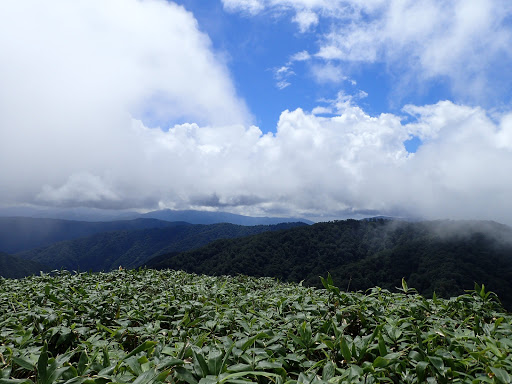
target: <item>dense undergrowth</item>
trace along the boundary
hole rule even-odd
[[[381,383],[510,383],[512,368],[512,315],[502,311],[492,295],[480,287],[465,295],[448,300],[423,298],[404,284],[399,294],[377,288],[361,293],[341,293],[328,278],[323,282],[326,289],[307,288],[296,284],[283,284],[268,278],[198,276],[176,271],[123,270],[107,273],[45,275],[18,280],[0,279],[0,384],[29,383],[105,384],[110,382],[143,384],[164,382],[197,384],[230,383]]]

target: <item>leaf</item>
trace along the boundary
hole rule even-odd
[[[190,384],[198,384],[198,382],[193,375],[189,370],[183,367],[177,367],[175,370],[177,377],[181,380],[186,382]]]
[[[418,380],[421,382],[423,382],[425,378],[425,375],[426,369],[428,366],[428,362],[424,361],[420,361],[416,366],[416,371],[418,376]]]
[[[37,380],[38,384],[43,384],[47,382],[47,369],[48,361],[47,346],[48,348],[46,341],[45,341],[40,355],[37,364]]]
[[[35,370],[35,366],[29,361],[23,358],[15,357],[12,358],[12,359],[15,364],[27,370],[31,371]]]
[[[490,369],[494,374],[496,378],[501,383],[508,384],[512,382],[511,376],[504,370],[500,368],[490,367]]]
[[[347,343],[346,338],[343,338],[341,341],[341,346],[342,354],[346,362],[348,363],[351,361],[352,357],[352,355],[349,347]]]
[[[126,360],[126,359],[139,353],[139,352],[146,351],[154,347],[157,343],[153,341],[145,341],[145,342],[137,347],[124,357],[122,360]]]
[[[196,348],[199,349],[199,352],[201,352],[198,347],[194,347],[192,350],[193,355],[194,359],[194,368],[196,369],[196,373],[202,377],[206,377],[209,373],[208,365],[207,364],[204,358],[200,353],[198,354],[195,350]]]
[[[373,365],[373,367],[378,368],[383,368],[389,365],[391,361],[380,356],[379,356],[374,360]]]
[[[151,383],[155,379],[157,375],[156,371],[153,369],[147,371],[140,375],[134,380],[132,384],[147,384]]]
[[[405,292],[403,293],[407,293],[408,292],[408,288],[407,284],[405,280],[405,278],[402,278],[401,282],[403,291]]]
[[[269,338],[269,337],[266,332],[262,332],[248,339],[242,346],[242,351],[246,351],[249,347],[253,345],[256,340],[260,339]]]
[[[445,372],[444,371],[444,363],[442,359],[442,358],[435,356],[428,356],[428,358],[434,367],[435,367],[439,374],[440,374],[444,377]]]
[[[172,358],[167,358],[159,362],[158,367],[158,369],[162,370],[165,369],[178,365],[183,365],[184,363],[184,361],[180,359]]]
[[[263,361],[259,361],[257,365],[257,368],[260,368],[264,370],[268,370],[280,368],[282,367],[282,364],[278,362],[271,362],[267,360],[261,360]]]
[[[260,376],[270,378],[279,378],[280,376],[276,374],[272,373],[264,372],[252,371],[248,371],[246,372],[240,372],[229,374],[219,381],[219,384],[221,384],[232,379],[234,379],[247,376]]]
[[[380,355],[383,356],[387,355],[388,351],[387,350],[386,344],[381,333],[379,331],[378,342],[378,347]]]
[[[336,368],[333,362],[329,360],[324,366],[322,372],[322,379],[326,381],[327,381],[334,377],[335,375],[335,370]]]
[[[230,372],[237,372],[250,371],[251,369],[251,365],[247,364],[237,363],[239,364],[232,365],[227,368],[227,371]]]
[[[211,349],[208,356],[208,370],[210,374],[214,375],[218,375],[221,373],[222,367],[222,360],[223,356],[222,352],[216,349]]]
[[[80,356],[79,361],[77,367],[78,375],[83,375],[87,366],[89,361],[87,356],[86,351],[83,351]]]

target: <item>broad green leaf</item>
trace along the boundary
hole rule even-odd
[[[501,368],[490,367],[490,369],[494,374],[499,383],[505,383],[503,384],[508,383],[508,384],[512,382],[512,379],[508,372]]]
[[[139,352],[146,351],[154,347],[157,343],[153,341],[145,341],[145,342],[137,347],[124,357],[122,360],[124,360],[139,353]]]
[[[17,357],[13,357],[12,359],[15,364],[27,370],[32,371],[36,368],[35,367],[31,362],[26,359]]]
[[[424,381],[425,377],[425,373],[428,366],[429,365],[428,362],[424,361],[420,361],[416,366],[416,371],[420,382]]]
[[[223,356],[222,352],[216,349],[211,349],[208,356],[208,370],[211,375],[218,375],[221,373],[222,367],[222,362]]]
[[[330,361],[327,361],[323,368],[322,373],[322,379],[326,381],[327,381],[334,377],[335,375],[335,370],[336,368],[333,362],[329,360]]]
[[[435,356],[428,356],[428,358],[434,367],[435,367],[439,374],[441,374],[443,377],[445,373],[444,370],[444,363],[442,359],[442,358]]]
[[[351,353],[350,348],[347,343],[346,338],[343,338],[341,342],[341,346],[342,354],[346,362],[348,363],[350,362],[352,358],[352,354]]]

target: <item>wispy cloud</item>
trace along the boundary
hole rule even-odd
[[[317,25],[319,21],[318,15],[310,10],[304,10],[296,13],[292,20],[298,24],[299,29],[301,33],[305,33]]]
[[[496,101],[496,93],[505,92],[512,84],[510,78],[504,74],[512,64],[512,4],[507,0],[460,0],[448,2],[440,0],[417,1],[413,0],[378,0],[361,2],[356,0],[303,0],[299,1],[281,0],[259,0],[258,12],[280,13],[289,12],[291,20],[297,22],[299,31],[304,32],[321,21],[329,31],[318,36],[318,45],[314,57],[328,65],[339,63],[384,63],[390,73],[401,79],[397,84],[395,91],[412,92],[417,84],[433,84],[440,79],[447,83],[454,95],[460,100],[491,103]],[[229,8],[235,12],[245,2],[240,0],[224,0],[224,4],[239,4]],[[318,81],[323,81],[323,77],[317,77]]]
[[[295,75],[295,72],[291,69],[291,65],[286,65],[280,67],[273,70],[274,74],[274,78],[276,81],[276,87],[281,90],[285,89],[286,88],[291,85],[290,78]]]

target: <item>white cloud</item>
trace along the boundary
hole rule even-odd
[[[141,168],[126,159],[153,150],[143,145],[154,132],[133,133],[130,115],[141,118],[151,125],[187,120],[205,124],[249,123],[251,118],[243,101],[238,98],[225,65],[215,57],[208,37],[199,31],[196,20],[183,8],[165,1],[151,0],[94,0],[80,1],[52,0],[43,2],[27,0],[8,0],[0,3],[0,124],[0,180],[0,201],[4,202],[31,199],[40,194],[44,184],[50,186],[40,196],[47,196],[50,191],[58,191],[75,174],[88,174],[103,180]]]
[[[293,21],[297,23],[299,27],[300,32],[303,33],[307,32],[309,30],[313,27],[317,25],[319,21],[318,16],[317,14],[313,12],[308,10],[298,12],[293,18]]]
[[[274,78],[276,81],[276,87],[280,90],[282,90],[286,88],[291,85],[290,80],[289,82],[290,77],[294,76],[295,72],[291,69],[291,64],[290,64],[288,65],[287,65],[276,68],[273,70],[274,74]]]
[[[207,123],[248,122],[247,108],[238,98],[226,68],[213,54],[209,38],[199,31],[196,20],[183,8],[163,0],[113,0],[106,2],[99,0],[71,2],[63,0],[38,1],[34,0],[7,0],[0,4],[0,46],[4,59],[0,63],[0,108],[10,114],[11,106],[23,104],[32,109],[32,114],[73,115],[66,111],[69,107],[94,113],[101,108],[115,109],[155,120],[168,121],[190,119]],[[31,122],[18,122],[18,125],[27,125]]]
[[[263,2],[258,0],[222,0],[225,9],[232,12],[238,11],[247,12],[251,14],[255,14],[263,10],[265,6]]]
[[[427,84],[431,81],[443,80],[458,99],[480,102],[486,101],[492,103],[512,85],[507,71],[512,64],[512,3],[507,0],[457,0],[453,1],[435,0],[418,1],[414,0],[369,1],[349,0],[303,0],[299,1],[283,0],[260,0],[258,10],[281,15],[289,14],[292,21],[296,21],[302,33],[318,23],[314,16],[318,17],[329,32],[318,36],[318,50],[314,56],[317,60],[336,61],[355,65],[348,67],[357,69],[359,63],[384,63],[388,71],[402,80],[402,84],[397,86],[399,92],[413,92],[417,84]],[[231,1],[243,4],[241,0]],[[317,77],[321,82],[323,77]]]
[[[311,57],[309,53],[307,51],[303,50],[303,51],[298,52],[291,57],[290,60],[291,62],[300,61],[306,61],[310,59]]]
[[[431,218],[485,218],[511,223],[512,211],[510,169],[512,162],[512,114],[488,118],[485,110],[444,101],[433,105],[406,106],[403,112],[409,119],[388,113],[372,117],[356,104],[357,97],[341,93],[329,104],[336,116],[315,116],[323,109],[283,111],[275,133],[264,134],[246,121],[250,119],[243,104],[237,97],[225,67],[217,60],[206,37],[198,31],[195,19],[181,8],[162,1],[122,1],[44,2],[16,0],[0,4],[0,28],[8,33],[0,33],[0,165],[0,202],[7,204],[49,204],[69,206],[226,209],[246,214],[348,215],[363,212],[421,215]],[[187,124],[171,124],[167,131],[148,127],[148,114],[160,121],[188,120]],[[415,154],[408,154],[402,143],[414,134],[425,142]],[[146,123],[132,115],[146,117]],[[278,68],[283,75],[291,70]]]
[[[316,81],[321,84],[326,83],[340,83],[348,79],[346,75],[343,72],[341,67],[330,62],[326,63],[319,63],[311,65],[311,72]]]
[[[314,109],[310,112],[314,115],[327,114],[331,114],[333,113],[332,108],[328,107],[320,106],[316,106],[318,107],[312,108]]]
[[[53,204],[64,205],[70,204],[73,205],[79,204],[84,206],[99,204],[106,202],[111,205],[113,202],[120,201],[119,197],[100,177],[87,173],[82,173],[72,174],[64,184],[56,188],[49,185],[44,185],[40,194],[36,195],[36,201]]]

